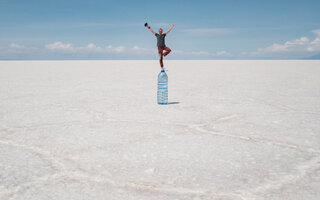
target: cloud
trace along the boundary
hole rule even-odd
[[[232,55],[232,54],[228,52],[223,50],[224,51],[219,51],[215,53],[211,53],[206,51],[196,51],[188,52],[180,50],[175,50],[174,53],[180,55],[193,56],[200,57],[198,56],[202,57],[211,58],[211,59],[220,58],[231,57]]]
[[[26,52],[27,48],[24,46],[16,43],[12,43],[6,48],[0,48],[1,53],[10,52],[8,53],[17,54],[21,54],[25,52]]]
[[[123,52],[127,49],[123,46],[117,46],[119,47],[115,47],[114,50],[116,52],[121,53],[119,52]]]
[[[141,48],[139,46],[135,45],[136,46],[132,47],[132,50],[137,51],[139,51]]]
[[[211,55],[211,53],[204,51],[194,51],[189,53],[192,55],[203,56]]]
[[[45,48],[49,50],[56,51],[69,52],[73,52],[75,49],[72,44],[65,44],[61,42],[56,42],[54,43],[45,45]]]
[[[0,59],[158,59],[158,54],[156,48],[146,48],[135,45],[131,47],[119,46],[114,46],[108,45],[104,47],[99,46],[93,43],[88,44],[83,46],[76,46],[70,43],[66,43],[59,41],[47,44],[40,48],[23,46],[19,44],[13,43],[6,47],[0,47]],[[233,55],[225,51],[219,51],[215,53],[211,53],[206,51],[190,51],[172,50],[174,51],[169,55],[171,59],[221,59],[229,57]]]
[[[320,36],[320,29],[317,29],[312,31],[316,36],[317,34],[318,39]]]
[[[149,55],[153,54],[157,55],[156,53],[156,49],[151,49],[140,47],[137,44],[130,48],[122,45],[118,46],[106,45],[108,46],[102,47],[98,46],[93,43],[89,43],[88,45],[84,46],[75,46],[70,43],[55,42],[50,44],[45,45],[45,50],[52,54],[56,54],[68,56],[68,55],[76,57],[86,57],[86,56],[102,58],[115,58],[113,59],[129,58],[133,59],[138,58],[145,58],[145,55]]]
[[[70,43],[66,43],[59,41],[47,44],[42,47],[27,47],[16,43],[12,43],[5,47],[0,47],[0,59],[125,59],[129,58],[133,59],[140,58],[145,58],[145,55],[153,53],[157,53],[155,49],[149,49],[141,47],[136,45],[131,48],[126,47],[121,45],[119,46],[113,46],[109,45],[105,47],[99,46],[93,43],[90,43],[84,46],[76,46]]]
[[[211,53],[204,51],[196,51],[188,52],[180,50],[174,50],[174,52],[173,50],[174,54],[182,55],[191,56],[208,56],[212,55]]]
[[[45,45],[45,49],[56,52],[67,53],[71,52],[74,53],[86,53],[90,52],[103,53],[122,54],[121,53],[141,52],[145,53],[151,51],[151,49],[143,48],[136,45],[131,48],[128,48],[122,45],[118,46],[107,45],[105,48],[103,48],[94,44],[95,43],[90,43],[86,46],[82,47],[83,46],[77,47],[76,47],[69,43],[56,42],[54,43]]]
[[[140,47],[136,45],[134,46],[129,50],[133,53],[136,54],[154,54],[156,53],[156,49],[152,49]]]
[[[85,47],[83,48],[86,50],[94,51],[98,52],[102,51],[102,48],[98,46],[94,45],[96,44],[90,43]]]
[[[257,51],[251,52],[242,52],[240,55],[244,56],[257,57],[283,58],[303,58],[311,56],[320,53],[320,29],[316,29],[318,30],[311,31],[317,36],[314,40],[310,40],[310,39],[306,37],[302,37],[294,40],[286,41],[285,43],[281,44],[275,43],[271,45],[264,48],[258,48]]]
[[[116,53],[120,53],[125,52],[126,48],[123,46],[113,47],[110,45],[109,44],[106,48],[106,51],[109,52]]]
[[[10,48],[17,49],[25,49],[26,47],[15,43],[11,43],[9,46]]]
[[[0,59],[21,59],[28,58],[33,55],[40,55],[39,49],[35,47],[29,47],[25,46],[15,43],[11,43],[7,46],[3,47],[0,46]]]
[[[45,45],[45,49],[53,52],[68,53],[80,53],[97,52],[102,52],[103,48],[100,47],[92,43],[90,43],[86,46],[82,47],[76,47],[69,43],[63,43],[59,41],[60,42],[53,42],[55,43]]]
[[[202,29],[185,29],[184,32],[191,36],[211,36],[224,35],[228,34],[232,32],[231,29],[221,28],[206,28]]]
[[[225,50],[221,51],[220,51],[216,53],[216,55],[221,56],[232,56],[232,54],[227,52],[228,51],[223,51]]]

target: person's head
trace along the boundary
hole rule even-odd
[[[163,30],[162,28],[159,28],[159,34],[162,34]]]

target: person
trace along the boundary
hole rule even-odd
[[[171,31],[174,26],[174,24],[172,24],[172,25],[168,31],[163,34],[163,29],[161,28],[158,29],[159,33],[154,32],[151,28],[147,23],[145,23],[145,27],[147,27],[157,38],[157,44],[159,56],[159,60],[161,68],[163,68],[163,57],[168,55],[171,51],[171,49],[165,45],[165,38],[167,34]]]

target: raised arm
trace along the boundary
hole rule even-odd
[[[172,24],[171,28],[164,34],[167,34],[171,31],[174,26],[174,24]]]
[[[154,34],[156,34],[147,23],[145,23],[145,27],[146,27]]]

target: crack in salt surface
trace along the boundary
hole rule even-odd
[[[33,186],[35,185],[42,184],[51,180],[53,180],[63,176],[63,174],[59,173],[56,173],[52,174],[48,174],[40,177],[34,180],[28,182],[22,183],[18,185],[11,187],[8,188],[4,190],[0,190],[0,195],[7,195],[8,197],[12,197],[21,191],[24,191],[29,189]]]
[[[0,144],[7,145],[11,146],[28,150],[33,152],[41,156],[46,160],[47,160],[53,164],[53,166],[56,170],[63,171],[65,170],[65,168],[64,164],[55,159],[50,152],[44,150],[40,148],[26,145],[20,144],[15,143],[11,141],[6,141],[0,140]]]
[[[218,192],[217,190],[213,189],[191,189],[187,188],[169,187],[161,187],[144,183],[126,182],[113,181],[113,180],[105,178],[106,177],[88,175],[84,173],[76,172],[72,172],[66,175],[67,176],[72,179],[76,179],[89,181],[94,182],[101,184],[109,184],[118,187],[128,188],[132,188],[136,190],[149,190],[155,192],[165,193],[168,194],[189,195],[196,195],[213,196],[228,197],[233,199],[236,197],[240,199],[244,198],[240,195],[242,194],[232,193],[226,193]]]
[[[80,121],[68,121],[70,122],[58,123],[46,123],[30,125],[18,126],[11,127],[9,128],[4,129],[7,130],[12,129],[16,129],[33,130],[39,128],[48,127],[57,126],[61,127],[65,127],[74,126],[76,124],[82,124],[86,122]]]
[[[57,173],[56,173],[45,175],[32,181],[15,186],[9,188],[5,190],[0,190],[0,194],[5,195],[12,195],[22,190],[24,190],[35,184],[42,183],[54,178],[55,178],[66,171],[64,164],[60,162],[52,156],[50,152],[44,150],[36,147],[19,144],[15,143],[11,141],[6,141],[0,140],[0,144],[6,145],[31,151],[39,155],[44,159],[49,161],[52,165],[53,168],[59,172]]]
[[[237,191],[241,193],[241,194],[246,196],[248,194],[254,198],[249,198],[252,199],[257,199],[261,193],[265,193],[274,190],[278,190],[285,186],[290,184],[295,183],[303,179],[309,174],[315,171],[320,169],[320,157],[315,157],[315,158],[308,161],[297,167],[296,168],[297,172],[299,173],[292,174],[288,174],[280,176],[276,179],[271,181],[267,181],[263,184],[253,188],[248,188],[247,192],[246,190]]]
[[[246,117],[262,116],[269,115],[273,115],[290,114],[303,114],[316,115],[320,115],[320,112],[304,111],[297,111],[293,110],[292,111],[288,111],[264,112],[259,113],[241,114],[232,114],[221,117],[218,118],[213,121],[212,122],[212,123],[216,123],[228,121],[238,119],[236,120],[240,120]]]
[[[176,188],[160,187],[143,183],[126,182],[114,181],[114,180],[99,176],[94,176],[78,171],[77,172],[73,171],[67,170],[63,163],[56,160],[50,153],[39,148],[25,145],[17,144],[10,141],[4,141],[0,140],[0,144],[26,149],[41,155],[44,159],[48,160],[52,163],[57,166],[58,172],[56,173],[45,175],[35,180],[11,187],[7,189],[3,189],[0,191],[0,195],[5,195],[12,196],[23,190],[27,190],[32,186],[36,184],[42,184],[51,180],[61,177],[66,177],[70,179],[80,180],[84,180],[98,183],[103,184],[109,184],[118,187],[130,188],[142,190],[148,190],[156,192],[165,193],[187,195],[196,195],[217,196],[234,198],[235,197],[242,199],[241,194],[224,193],[218,192],[212,189],[204,190],[199,190],[184,188]]]
[[[287,143],[279,141],[272,140],[264,138],[256,137],[241,136],[230,134],[225,133],[218,131],[212,131],[205,129],[201,127],[202,125],[195,125],[190,127],[201,132],[206,133],[217,136],[225,137],[242,140],[244,141],[257,142],[266,144],[271,145],[280,146],[278,147],[283,147],[300,151],[305,152],[311,153],[315,153],[319,154],[320,152],[319,150],[307,147],[302,147],[298,145],[294,144]]]
[[[207,125],[207,123],[199,124],[190,124],[171,122],[160,122],[162,123],[172,125],[181,126],[185,126],[191,129],[197,130],[201,132],[208,133],[216,136],[227,137],[240,140],[252,142],[257,142],[269,145],[279,146],[280,147],[292,149],[299,151],[315,154],[319,154],[320,151],[312,148],[302,147],[298,145],[286,143],[281,141],[277,141],[263,138],[240,136],[233,135],[220,132],[206,130],[201,126]],[[254,196],[255,193],[272,189],[280,188],[284,185],[297,180],[301,179],[310,171],[317,169],[319,161],[318,156],[317,158],[307,162],[310,164],[305,164],[297,167],[299,174],[294,174],[296,175],[289,174],[282,176],[278,179],[276,181],[268,182],[266,184],[249,191],[238,191],[245,196]],[[123,120],[109,119],[105,119],[99,118],[103,121],[114,122],[151,123],[153,121],[137,120]],[[299,114],[302,112],[296,111],[288,111],[284,112],[260,113],[255,115],[278,114],[295,114],[295,113]],[[224,121],[244,116],[234,114],[220,118],[215,121]],[[313,112],[311,113],[308,112],[308,114],[319,114]]]
[[[249,196],[254,196],[258,193],[276,189],[280,189],[283,186],[295,182],[304,178],[307,174],[320,168],[320,151],[312,148],[303,148],[297,145],[290,144],[262,138],[257,138],[241,136],[236,136],[228,134],[217,132],[209,131],[205,129],[200,126],[191,126],[200,131],[208,133],[219,136],[230,137],[247,141],[260,142],[267,144],[288,148],[304,152],[315,154],[315,157],[307,162],[302,163],[304,164],[298,165],[295,169],[299,172],[294,174],[287,174],[279,177],[275,180],[271,181],[267,181],[266,183],[259,186],[248,191],[237,191],[246,196],[249,194]],[[251,199],[255,199],[258,197],[250,198]]]
[[[263,100],[259,99],[256,99],[251,97],[247,99],[250,101],[254,101],[255,102],[260,103],[271,106],[277,108],[288,111],[297,111],[294,108],[287,106],[277,103],[277,104],[267,102]]]
[[[0,192],[0,194],[15,194],[20,191],[28,189],[32,184],[41,184],[44,182],[61,177],[66,177],[77,180],[83,180],[106,184],[110,184],[115,186],[143,190],[147,190],[165,193],[178,194],[215,196],[244,199],[243,198],[255,199],[257,192],[258,193],[280,188],[284,185],[297,181],[305,177],[310,171],[318,169],[319,163],[319,157],[297,167],[299,174],[288,174],[281,176],[276,181],[269,181],[255,188],[250,189],[249,187],[247,191],[242,190],[231,193],[222,193],[212,189],[202,189],[196,190],[187,188],[167,187],[161,187],[140,183],[115,181],[104,177],[90,175],[85,173],[66,170],[64,164],[58,161],[48,152],[39,148],[25,145],[17,144],[10,141],[0,141],[0,144],[10,145],[32,151],[40,155],[53,163],[59,171],[59,173],[49,174],[30,182],[19,185]],[[273,145],[305,152],[320,154],[319,150],[303,147],[293,144],[286,143],[278,141],[261,138],[242,136],[238,136],[215,131],[211,131],[202,127],[209,123],[197,124],[190,124],[175,122],[160,122],[165,124],[179,126],[184,126],[190,129],[196,130],[200,132],[222,137],[226,137],[251,142],[259,142],[264,144]],[[156,123],[152,121],[140,120],[128,120],[104,119],[100,114],[95,113],[95,117],[99,119],[100,122],[116,122],[149,123]],[[221,121],[234,120],[232,119],[244,116],[234,114],[232,115],[222,117],[215,120],[217,122]],[[60,125],[62,124],[45,124],[49,126]],[[300,112],[295,112],[292,111],[284,113],[302,113]],[[307,114],[319,114],[317,113],[311,112]],[[2,127],[7,131],[9,127]],[[63,124],[68,126],[68,123]]]
[[[76,124],[87,124],[106,121],[109,122],[127,122],[131,123],[135,122],[142,123],[154,123],[153,121],[141,120],[130,120],[110,119],[112,118],[106,119],[100,116],[104,113],[100,112],[87,112],[90,114],[94,114],[94,117],[99,121],[72,121],[61,123],[47,123],[30,125],[20,126],[8,127],[2,126],[3,131],[8,131],[11,129],[18,129],[33,130],[39,128],[56,126],[65,127],[73,126]],[[320,115],[320,112],[304,111],[283,111],[281,112],[271,112],[247,114],[232,114],[221,117],[218,118],[212,121],[212,123],[217,123],[238,119],[242,120],[241,119],[245,117],[260,116],[268,115],[289,114],[303,114]],[[181,123],[175,122],[161,122],[157,121],[157,123],[165,123],[169,125],[174,125],[189,126],[190,124]],[[203,123],[201,124],[194,124],[197,126],[207,125],[209,123]]]
[[[255,142],[264,143],[264,144],[277,146],[287,148],[310,153],[315,153],[319,154],[320,150],[315,149],[307,147],[304,147],[294,144],[287,143],[280,141],[271,140],[266,138],[256,137],[240,136],[226,133],[218,131],[211,131],[201,127],[206,125],[209,123],[195,124],[188,124],[176,122],[158,122],[143,120],[129,120],[107,119],[100,119],[100,121],[105,122],[114,122],[145,123],[161,123],[170,125],[181,126],[187,127],[187,128],[199,131],[200,132],[222,137],[226,137],[234,139],[238,139],[244,141]],[[240,117],[240,115],[231,115],[229,118],[228,116],[221,118],[217,119],[217,121],[233,119],[233,118]]]
[[[274,189],[278,189],[285,185],[299,180],[303,178],[306,174],[312,170],[315,170],[319,168],[319,157],[310,161],[309,162],[297,167],[299,173],[294,175],[290,174],[285,175],[280,177],[276,180],[267,182],[265,184],[252,189],[248,189],[248,191],[241,190],[233,193],[224,193],[218,192],[213,189],[195,189],[172,187],[174,188],[163,187],[159,187],[155,185],[151,185],[143,183],[125,182],[114,181],[114,180],[99,176],[93,176],[82,172],[68,171],[64,171],[64,173],[48,175],[41,177],[37,180],[14,187],[4,193],[13,194],[22,190],[28,189],[31,185],[36,184],[42,184],[42,183],[56,178],[63,177],[67,177],[74,180],[83,181],[83,180],[103,184],[109,184],[118,187],[130,188],[142,190],[148,190],[162,193],[186,195],[196,195],[215,196],[244,199],[254,199],[258,193]],[[14,146],[20,146],[19,144]]]
[[[216,136],[227,137],[235,139],[239,139],[244,141],[255,142],[287,148],[292,149],[299,151],[308,153],[317,154],[317,156],[306,164],[301,165],[296,168],[299,173],[297,174],[288,174],[280,177],[275,181],[267,182],[263,185],[248,191],[239,191],[242,195],[239,196],[253,197],[253,200],[256,193],[273,189],[278,189],[285,185],[290,183],[304,178],[308,172],[318,169],[320,160],[319,157],[320,151],[316,149],[304,147],[298,146],[300,145],[291,144],[279,141],[271,140],[264,138],[251,137],[243,136],[238,136],[230,134],[219,132],[207,130],[201,127],[208,124],[207,123],[201,124],[191,124],[168,122],[161,122],[163,123],[171,125],[185,126],[191,129],[197,130],[201,132],[208,133]],[[147,123],[151,123],[150,121],[134,120],[118,120],[110,119],[106,121],[119,122],[134,122]],[[232,119],[239,116],[232,115],[222,118],[224,120]]]

